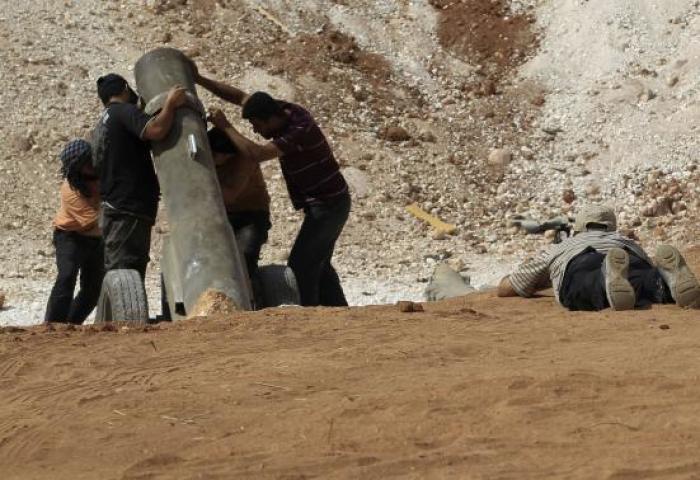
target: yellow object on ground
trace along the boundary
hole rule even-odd
[[[292,36],[293,35],[292,31],[271,13],[266,9],[260,6],[257,6],[256,9],[260,14],[279,27],[282,31],[288,35]]]
[[[406,206],[406,210],[415,217],[426,222],[439,232],[447,234],[454,234],[457,229],[455,225],[446,223],[422,209],[415,203]]]

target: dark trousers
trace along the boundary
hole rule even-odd
[[[227,213],[228,220],[235,234],[239,251],[243,254],[249,276],[253,277],[257,271],[261,248],[268,241],[268,232],[271,227],[269,211],[249,211],[247,212],[233,212]]]
[[[336,242],[348,218],[351,202],[349,195],[345,195],[335,201],[323,204],[309,206],[304,209],[305,217],[290,254],[288,264],[295,274],[300,292],[302,306],[348,306],[337,272],[332,265],[331,260]]]
[[[590,249],[572,259],[567,267],[559,294],[560,303],[569,310],[598,311],[609,307],[602,266],[606,255]],[[630,261],[628,279],[635,291],[637,308],[642,308],[654,303],[672,303],[673,301],[668,288],[656,268],[638,257],[630,253],[629,257]]]
[[[58,274],[49,298],[45,315],[45,322],[56,322],[80,324],[84,321],[96,305],[100,294],[104,274],[103,261],[103,250],[102,239],[98,237],[90,237],[56,229],[54,233],[53,243],[56,251],[56,261]],[[79,274],[80,280],[80,288],[77,296],[73,296]]]
[[[153,221],[144,217],[137,216],[105,207],[102,211],[102,226],[105,249],[104,255],[105,271],[117,269],[133,269],[138,271],[142,279],[145,279],[146,266],[150,260],[149,254],[150,250],[151,233]]]

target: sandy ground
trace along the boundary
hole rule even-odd
[[[700,420],[700,368],[697,363],[700,313],[666,306],[635,312],[569,313],[556,306],[550,296],[532,300],[495,298],[488,292],[425,306],[425,313],[400,313],[395,306],[336,309],[271,310],[232,317],[203,319],[133,330],[100,331],[94,327],[66,330],[5,328],[0,335],[0,460],[4,479],[37,479],[348,478],[601,479],[697,479]],[[690,254],[693,265],[700,268],[700,249]]]

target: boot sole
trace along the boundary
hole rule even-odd
[[[611,308],[616,311],[629,310],[634,309],[636,301],[635,291],[629,282],[627,278],[629,266],[629,259],[628,255],[624,250],[617,248],[613,248],[607,254],[605,260],[605,280],[606,294]]]
[[[662,245],[657,248],[656,254],[657,266],[662,272],[662,275],[669,286],[673,298],[678,306],[685,307],[700,308],[700,284],[695,276],[687,265],[684,258],[676,248],[666,245]],[[669,282],[669,277],[673,280]]]

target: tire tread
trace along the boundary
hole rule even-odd
[[[144,286],[140,276],[136,270],[119,269],[108,271],[105,276],[98,304],[98,311],[95,322],[101,322],[113,320],[142,324],[148,322],[148,306]],[[108,305],[110,312],[106,311]]]

